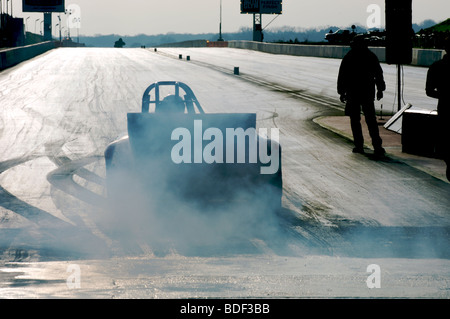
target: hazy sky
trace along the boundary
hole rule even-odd
[[[81,27],[79,31],[81,35],[109,34],[134,35],[143,33],[151,35],[171,32],[178,33],[218,33],[220,16],[220,0],[66,0],[66,7],[72,4],[77,4],[81,10]],[[331,25],[347,27],[353,24],[365,25],[368,18],[373,12],[366,12],[369,4],[377,4],[381,9],[381,22],[384,26],[384,6],[385,0],[283,0],[283,14],[277,17],[267,28],[274,28],[286,26],[301,28],[319,27]],[[413,22],[419,23],[427,19],[432,19],[440,22],[450,17],[450,0],[413,0]],[[222,0],[222,33],[238,31],[242,27],[252,27],[252,16],[240,14],[240,0]],[[42,14],[22,13],[22,0],[13,0],[13,15],[17,17],[30,17],[27,22],[27,29],[32,32],[39,28],[39,22],[35,19],[42,18]],[[262,22],[264,29],[276,16],[274,15],[263,15]],[[55,13],[53,19],[53,24],[58,23]],[[63,14],[63,26],[66,19]]]

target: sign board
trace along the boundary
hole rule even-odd
[[[282,0],[260,0],[260,13],[263,14],[282,14]]]
[[[412,41],[414,33],[412,26],[412,0],[386,0],[386,62],[389,64],[409,64],[412,62],[413,40]]]
[[[282,0],[241,0],[241,14],[246,14],[250,13],[257,14],[282,14]]]
[[[241,0],[241,14],[254,13],[259,13],[259,10],[260,0]]]
[[[65,12],[65,0],[23,0],[23,6],[22,11],[25,12]]]

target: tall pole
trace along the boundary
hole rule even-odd
[[[36,31],[37,33],[36,23],[41,19],[37,18],[39,19],[35,19],[35,29],[34,27],[35,31],[34,29],[35,33],[36,34],[37,34]]]
[[[253,41],[262,42],[262,14],[260,13],[254,13],[253,16]]]
[[[30,19],[30,16],[28,16],[25,21],[25,39],[27,38],[28,26],[28,19]]]
[[[402,98],[401,93],[402,95],[401,88],[402,90],[401,75],[401,66],[399,63],[397,66],[398,79],[397,77],[398,85],[398,111],[402,110],[401,109],[401,102]]]
[[[59,13],[58,17],[59,21],[59,39],[60,43],[62,41],[61,28],[62,28],[61,23],[61,18]]]
[[[222,0],[220,0],[220,17],[219,32],[219,37],[218,41],[223,41],[222,34]]]
[[[48,12],[44,12],[43,30],[44,40],[47,41],[51,41],[52,39],[52,13]]]
[[[72,13],[73,12],[69,9],[66,9],[65,11],[66,17],[66,21],[69,20],[70,22],[70,16]],[[67,26],[68,30],[68,37],[70,40],[70,24],[69,22]],[[68,13],[68,17],[67,19],[67,15]]]

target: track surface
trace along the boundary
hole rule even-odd
[[[351,153],[352,146],[348,141],[325,130],[313,122],[316,117],[343,114],[334,91],[339,60],[277,56],[242,50],[222,49],[160,49],[156,52],[142,49],[85,49],[54,50],[0,74],[0,251],[4,254],[0,264],[0,297],[146,297],[395,297],[449,297],[449,264],[450,188],[448,184],[389,157],[381,161]],[[156,246],[145,236],[145,225],[135,225],[130,212],[130,223],[142,230],[124,238],[104,230],[109,221],[105,191],[104,150],[109,143],[126,133],[126,112],[140,112],[142,93],[150,83],[165,80],[182,81],[191,87],[207,113],[228,112],[255,112],[261,128],[279,127],[283,154],[284,197],[282,211],[252,225],[223,233],[233,238],[220,243],[212,232],[205,232],[203,242],[194,239],[198,224],[185,224],[188,239]],[[407,68],[411,87],[404,92],[425,107],[432,108],[434,102],[421,95],[426,68]],[[368,289],[365,282],[368,275],[366,266],[379,263],[384,275],[382,289]],[[81,265],[82,287],[70,290],[66,284],[68,264]],[[389,90],[385,97],[390,104],[394,100],[395,70],[384,64]],[[234,76],[232,66],[240,66],[241,76]],[[190,55],[191,61],[179,60],[177,54]],[[221,229],[221,224],[210,228],[215,231]],[[257,227],[264,231],[245,231]]]

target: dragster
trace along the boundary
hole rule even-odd
[[[258,204],[273,209],[281,208],[282,188],[281,147],[279,141],[257,133],[256,128],[256,113],[205,113],[194,93],[186,83],[171,81],[164,81],[151,84],[143,93],[141,113],[127,113],[127,124],[128,134],[108,145],[105,151],[106,177],[108,200],[115,201],[130,200],[132,193],[138,193],[150,204],[157,202],[164,208],[163,202],[176,200],[199,209],[211,207],[225,207],[239,203],[250,205]],[[163,98],[162,90],[171,92]],[[278,134],[271,133],[277,138]]]

